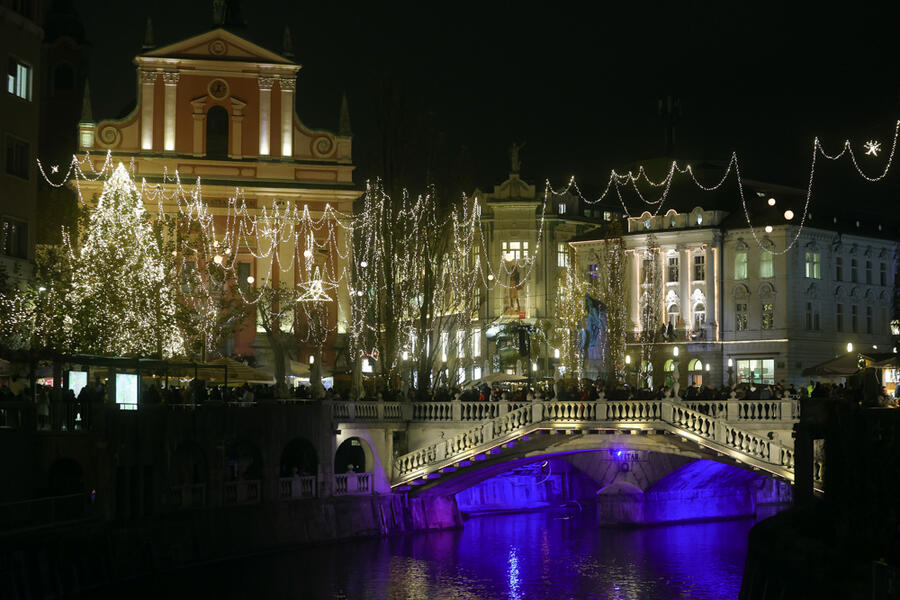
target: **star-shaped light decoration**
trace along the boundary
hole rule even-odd
[[[59,169],[59,166],[57,165],[52,165],[51,168],[51,173],[54,174],[58,173]]]
[[[866,155],[877,156],[880,150],[881,146],[880,142],[874,141],[875,140],[870,140],[863,145],[866,150]]]
[[[316,266],[313,277],[309,280],[297,285],[302,291],[302,295],[296,300],[299,302],[332,302],[333,300],[324,289],[334,289],[337,287],[334,283],[325,281],[322,279],[319,267]]]

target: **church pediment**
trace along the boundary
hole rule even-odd
[[[147,58],[191,58],[232,61],[255,62],[286,65],[296,65],[294,62],[238,36],[225,29],[220,28],[153,50],[140,55]]]

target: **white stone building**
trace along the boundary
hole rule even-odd
[[[673,371],[674,348],[678,347],[678,370],[681,387],[693,383],[720,386],[730,380],[801,385],[809,382],[802,370],[845,353],[850,342],[856,351],[892,352],[890,321],[894,314],[895,256],[898,249],[896,232],[878,223],[843,220],[826,214],[802,217],[805,194],[799,190],[745,181],[744,190],[753,231],[748,225],[737,191],[730,200],[722,193],[710,196],[696,188],[681,196],[691,198],[681,213],[674,198],[668,202],[673,208],[626,218],[624,240],[628,257],[627,275],[629,331],[626,353],[631,359],[631,380],[634,384],[646,333],[641,331],[640,294],[646,280],[642,269],[653,263],[644,260],[650,239],[654,239],[660,258],[655,265],[662,286],[658,320],[673,326],[663,334],[657,331],[651,360],[654,386],[667,383]],[[595,269],[602,244],[591,231],[573,240],[578,269],[588,278]],[[715,209],[703,209],[704,202]]]

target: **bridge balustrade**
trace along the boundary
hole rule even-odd
[[[668,405],[671,409],[671,414],[669,422],[682,429],[703,438],[718,440],[716,433],[716,428],[717,420],[712,417],[678,404],[672,403]]]
[[[206,502],[206,484],[202,483],[171,486],[169,497],[171,506],[177,510],[195,508],[205,506]]]
[[[238,480],[224,483],[224,505],[249,505],[259,503],[261,499],[260,490],[260,480]]]
[[[661,417],[662,401],[656,400],[623,400],[619,401],[612,401],[606,402],[605,420],[612,421],[645,422],[659,420]]]
[[[372,478],[372,473],[346,473],[344,474],[335,474],[334,479],[334,496],[370,494],[373,493]]]
[[[416,402],[412,404],[413,412],[413,420],[419,421],[440,422],[446,422],[453,421],[453,406],[451,402],[426,401],[428,402]]]
[[[279,498],[284,499],[312,498],[316,496],[316,476],[299,476],[297,477],[282,477],[279,481]]]

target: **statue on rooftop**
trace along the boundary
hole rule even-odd
[[[513,142],[510,147],[511,172],[518,174],[520,171],[521,166],[521,162],[519,158],[519,152],[525,145],[525,143],[520,144]]]

